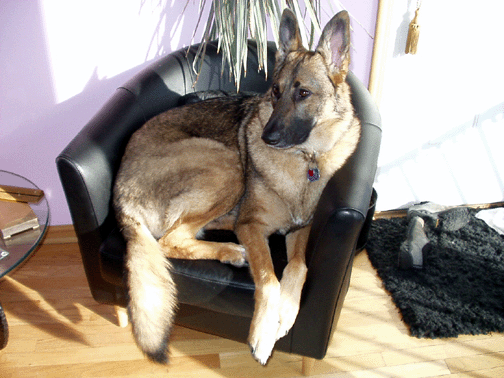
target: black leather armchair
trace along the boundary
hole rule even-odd
[[[210,43],[207,49],[202,72],[194,87],[196,76],[191,68],[197,46],[180,50],[160,59],[142,71],[121,87],[57,158],[57,166],[71,212],[88,281],[93,296],[98,302],[126,306],[128,297],[123,282],[123,261],[125,243],[118,229],[111,203],[112,188],[125,146],[133,132],[154,115],[180,104],[186,94],[197,91],[219,90],[231,93],[236,90],[227,70],[221,75],[222,61],[215,44]],[[289,334],[277,342],[275,349],[319,359],[325,356],[332,332],[336,325],[348,287],[355,251],[363,248],[367,235],[367,228],[375,209],[370,205],[381,137],[379,113],[368,91],[351,72],[347,79],[352,88],[352,98],[357,113],[362,122],[362,135],[356,153],[330,181],[324,191],[315,214],[307,251],[308,274],[303,293],[300,311],[295,324]],[[254,285],[246,268],[238,268],[215,261],[196,261],[174,260],[175,279],[178,286],[180,306],[176,322],[180,325],[246,343],[253,308]],[[255,43],[249,42],[247,77],[242,79],[241,90],[251,92],[265,92],[269,85],[262,72],[258,73]],[[286,263],[285,250],[282,237],[273,235],[270,242],[279,276]],[[231,232],[215,232],[209,236],[215,241],[235,237]],[[268,73],[273,71],[275,46],[269,44]]]

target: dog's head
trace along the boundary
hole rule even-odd
[[[263,131],[262,138],[264,142],[273,147],[280,148],[287,148],[305,143],[322,118],[325,121],[341,112],[338,96],[346,96],[339,87],[346,86],[345,80],[350,62],[350,23],[347,11],[343,11],[334,16],[324,28],[318,45],[315,51],[309,51],[303,47],[300,35],[298,24],[294,15],[290,10],[285,9],[282,16],[279,31],[279,44],[277,54],[272,86],[266,94],[270,99],[273,110],[272,114]],[[345,104],[350,99],[344,99]]]

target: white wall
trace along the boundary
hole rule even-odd
[[[417,55],[405,55],[404,51],[409,22],[413,16],[417,1],[394,0],[392,5],[387,44],[384,81],[380,108],[383,124],[383,138],[376,186],[379,196],[377,208],[381,210],[397,208],[410,202],[429,201],[449,205],[495,202],[504,200],[504,73],[504,54],[502,49],[504,37],[504,3],[490,0],[470,1],[423,1],[420,13],[421,29]]]

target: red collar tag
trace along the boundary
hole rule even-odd
[[[307,177],[310,182],[312,182],[316,181],[320,178],[320,174],[319,169],[315,167],[316,168],[309,168],[307,172]]]

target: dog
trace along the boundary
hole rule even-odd
[[[177,291],[171,275],[169,258],[194,259],[215,259],[238,266],[248,265],[255,285],[255,305],[248,338],[253,357],[263,365],[268,361],[276,341],[288,333],[295,321],[307,272],[305,253],[312,218],[321,193],[328,181],[353,153],[360,138],[360,123],[352,108],[350,88],[346,81],[350,59],[350,30],[348,13],[342,10],[324,28],[316,51],[309,51],[303,47],[296,18],[289,9],[283,12],[279,28],[279,43],[271,87],[264,95],[238,96],[215,98],[169,110],[151,119],[133,134],[126,148],[114,187],[113,203],[120,227],[127,243],[126,266],[129,301],[128,310],[136,343],[149,359],[161,363],[168,363],[168,342],[177,307]],[[288,263],[279,282],[275,275],[267,240],[274,233],[285,233]],[[201,231],[210,228],[233,229],[240,244],[209,242],[196,238]]]

